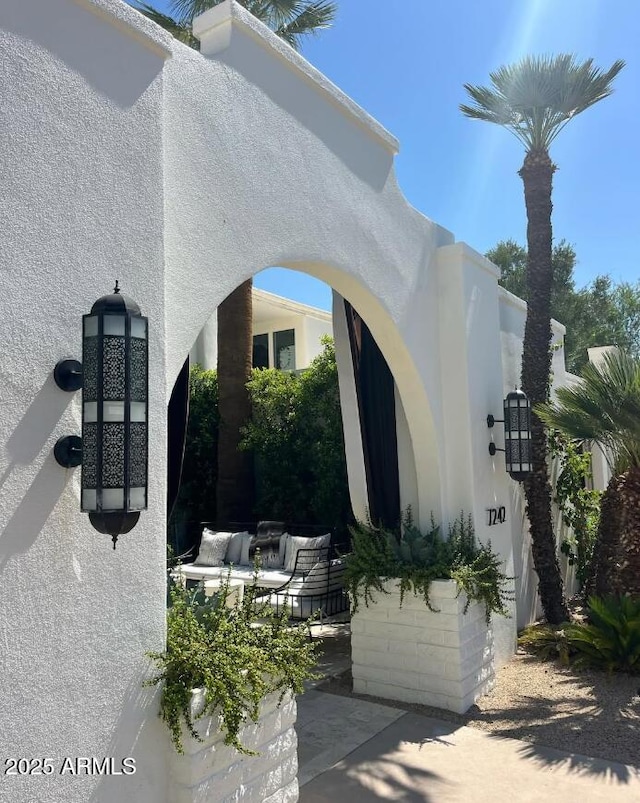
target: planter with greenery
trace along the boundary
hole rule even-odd
[[[150,654],[160,671],[146,685],[162,684],[159,713],[167,725],[178,756],[174,752],[172,778],[179,800],[205,799],[209,793],[217,799],[226,799],[242,786],[257,800],[282,793],[288,799],[297,799],[295,716],[295,695],[302,692],[304,680],[312,675],[316,646],[309,638],[307,625],[292,627],[269,607],[257,603],[255,583],[245,588],[243,599],[230,608],[225,603],[229,589],[226,583],[217,596],[206,599],[201,587],[192,592],[179,587],[172,588],[167,620],[167,646],[165,652]]]
[[[352,651],[354,691],[381,697],[425,704],[463,713],[492,685],[494,674],[491,614],[508,615],[508,602],[513,599],[510,580],[503,571],[500,557],[487,545],[477,544],[471,521],[462,516],[449,530],[449,538],[442,538],[439,527],[433,524],[429,532],[422,534],[412,523],[409,514],[404,520],[402,535],[360,524],[352,533],[352,553],[346,557],[345,583],[352,601]]]

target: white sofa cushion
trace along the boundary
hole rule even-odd
[[[287,542],[284,568],[288,571],[292,572],[295,570],[299,573],[310,571],[313,567],[321,558],[327,556],[322,554],[322,550],[326,550],[330,545],[331,539],[331,533],[315,537],[295,536],[290,536]],[[314,552],[302,553],[296,567],[296,561],[299,549],[314,550]]]
[[[197,565],[209,566],[214,567],[223,566],[227,548],[232,536],[231,532],[217,532],[205,528],[203,531],[197,558],[194,562]]]
[[[251,537],[248,531],[233,533],[228,545],[224,563],[237,565],[241,563],[242,550],[245,540],[249,540]]]
[[[225,565],[216,567],[199,565],[192,563],[179,566],[174,570],[174,575],[178,578],[197,581],[218,578],[223,578],[228,575],[231,579],[241,580],[247,585],[251,583],[253,575],[253,566],[233,566]],[[258,579],[258,585],[268,588],[278,588],[286,584],[291,578],[291,573],[283,570],[264,569],[259,572]]]

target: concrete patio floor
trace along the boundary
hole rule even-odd
[[[561,799],[571,803],[640,801],[640,769],[617,763],[561,751],[527,742],[498,737],[483,731],[373,702],[323,692],[316,680],[298,700],[298,740],[300,803],[362,803],[379,800],[436,803],[498,802],[523,803]],[[328,677],[339,674],[350,666],[348,627],[324,628],[325,654],[320,664],[321,671]]]

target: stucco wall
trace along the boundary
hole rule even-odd
[[[0,388],[0,678],[0,753],[3,758],[52,758],[56,772],[48,776],[1,777],[0,799],[14,803],[42,801],[164,800],[165,764],[156,749],[159,724],[152,692],[140,688],[147,669],[146,650],[161,648],[164,640],[165,370],[163,259],[162,75],[169,39],[126,7],[111,3],[118,16],[110,19],[97,13],[101,6],[66,0],[8,0],[0,5],[0,83],[2,183],[0,187],[0,270],[3,288],[0,300],[0,341],[3,347]],[[149,508],[132,534],[122,536],[114,553],[109,537],[96,532],[79,509],[79,470],[65,470],[55,463],[51,450],[58,437],[80,431],[80,395],[61,392],[51,379],[55,362],[66,356],[81,357],[81,319],[97,298],[112,291],[116,277],[150,319],[150,459]],[[136,758],[137,773],[124,777],[60,775],[62,758],[86,757]]]
[[[225,1],[198,21],[204,56],[180,45],[119,0],[5,0],[0,7],[0,49],[2,56],[0,155],[4,169],[0,203],[4,225],[0,246],[3,292],[0,302],[0,337],[4,347],[0,388],[0,593],[2,753],[19,757],[134,756],[138,772],[128,777],[68,776],[4,778],[0,794],[12,803],[45,800],[163,802],[166,798],[166,767],[156,701],[140,684],[148,671],[145,650],[162,648],[164,637],[166,405],[176,377],[201,328],[219,304],[239,283],[270,265],[290,267],[318,277],[350,301],[367,322],[392,371],[406,420],[401,440],[405,499],[415,499],[415,519],[427,527],[431,516],[450,523],[462,508],[474,516],[479,537],[491,536],[510,567],[514,553],[508,528],[486,530],[484,507],[513,493],[511,483],[487,454],[486,413],[500,410],[503,387],[496,272],[486,261],[409,206],[398,189],[392,166],[398,143],[384,129],[240,7]],[[50,373],[61,356],[80,356],[80,319],[97,297],[111,291],[115,277],[150,318],[150,508],[113,553],[109,538],[95,532],[79,509],[79,472],[61,470],[50,454],[57,437],[80,429],[79,394],[68,396],[54,386]],[[363,508],[362,463],[354,459],[349,468],[356,514]],[[496,631],[496,651],[512,641],[512,624]],[[342,406],[354,404],[346,378],[341,375]],[[335,316],[336,339],[345,324]]]

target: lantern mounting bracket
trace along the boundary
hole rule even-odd
[[[488,446],[489,454],[494,457],[497,452],[505,452],[505,449],[497,447],[496,447],[495,443],[491,442],[490,442]]]
[[[56,385],[62,390],[68,392],[74,392],[80,389],[82,386],[83,375],[82,370],[82,364],[78,361],[71,358],[59,360],[55,367],[53,374]]]
[[[82,438],[76,435],[69,435],[60,438],[56,443],[54,447],[54,456],[58,464],[66,468],[73,468],[82,464]]]

